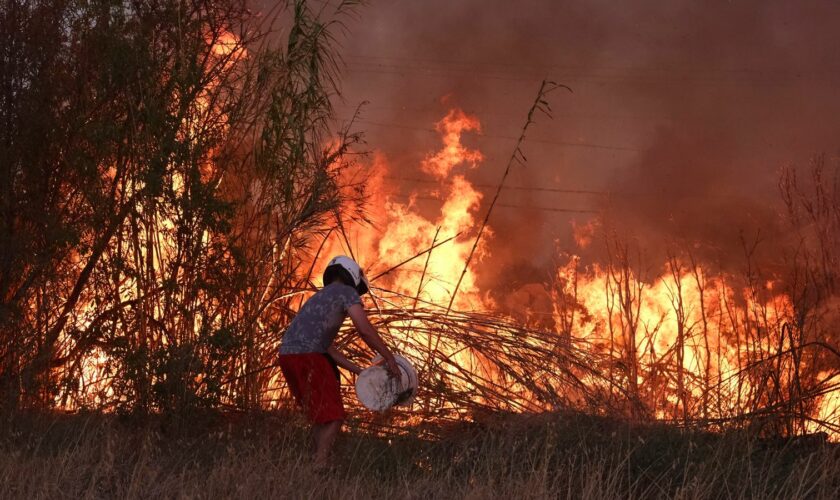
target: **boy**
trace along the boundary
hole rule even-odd
[[[281,341],[279,364],[290,389],[297,402],[304,410],[313,426],[314,458],[316,466],[322,467],[327,464],[330,450],[341,428],[345,416],[339,388],[339,373],[336,365],[358,374],[363,370],[339,352],[332,343],[345,318],[349,315],[356,329],[363,340],[384,358],[386,367],[391,377],[400,377],[400,370],[392,354],[368,319],[361,303],[361,295],[369,291],[369,284],[360,267],[355,261],[345,256],[337,256],[330,261],[323,275],[324,287],[316,293],[305,303],[287,329]]]

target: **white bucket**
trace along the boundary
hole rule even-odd
[[[401,376],[399,380],[390,377],[384,365],[379,363],[383,360],[379,355],[371,361],[374,365],[362,371],[356,379],[355,387],[357,396],[362,405],[371,410],[382,412],[394,406],[410,406],[416,394],[418,386],[418,379],[416,371],[409,361],[402,356],[396,355],[395,360],[401,371]]]

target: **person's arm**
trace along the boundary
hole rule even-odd
[[[362,371],[361,367],[351,361],[347,358],[339,351],[335,347],[331,346],[327,350],[327,354],[335,361],[337,365],[357,375]]]
[[[348,308],[348,314],[362,339],[374,350],[380,354],[385,361],[389,374],[395,377],[400,377],[401,373],[393,354],[388,348],[376,330],[370,322],[361,304],[354,304]]]

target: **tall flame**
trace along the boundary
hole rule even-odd
[[[364,257],[362,264],[375,264],[375,269],[369,269],[368,274],[374,274],[380,270],[387,270],[434,247],[434,249],[389,273],[378,283],[391,291],[436,304],[447,304],[452,296],[457,281],[464,269],[465,263],[474,242],[476,226],[476,216],[483,196],[459,170],[478,166],[484,157],[480,152],[464,146],[461,141],[463,132],[480,130],[479,119],[455,108],[435,125],[442,136],[443,145],[440,150],[429,154],[419,168],[441,182],[433,194],[434,201],[439,200],[439,206],[430,217],[419,205],[426,200],[415,193],[410,194],[407,201],[381,184],[394,176],[395,169],[390,166],[384,156],[376,154],[372,167],[371,185],[376,189],[370,189],[373,226],[352,228],[352,241],[356,246],[353,251]],[[476,286],[476,267],[487,254],[487,246],[480,243],[472,263],[466,271],[453,305],[457,308],[472,310],[488,308],[491,304]],[[339,235],[335,235],[325,255],[320,256],[323,262],[333,253],[348,251]]]
[[[581,339],[614,360],[608,376],[624,387],[659,419],[729,418],[749,410],[744,404],[768,404],[785,399],[779,392],[796,386],[791,362],[778,362],[777,389],[769,391],[767,375],[751,367],[758,361],[782,358],[795,347],[784,326],[793,320],[794,310],[790,297],[776,290],[773,283],[738,285],[734,277],[709,272],[704,266],[672,259],[665,263],[661,275],[645,280],[626,265],[592,265],[581,270],[577,256],[556,270],[554,289],[547,294],[554,329],[560,338]],[[462,144],[463,134],[480,130],[479,119],[453,108],[435,125],[443,143],[440,149],[427,155],[418,167],[438,183],[432,197],[439,202],[432,216],[420,208],[421,193],[412,190],[406,202],[394,195],[394,170],[383,155],[376,155],[373,167],[372,213],[375,224],[370,228],[357,228],[353,241],[366,243],[356,248],[377,271],[398,265],[453,235],[460,235],[383,277],[380,286],[433,304],[448,304],[473,242],[482,196],[464,175],[464,170],[481,165],[483,154]],[[493,310],[499,308],[477,284],[481,259],[489,254],[484,242],[466,272],[454,306],[462,310]],[[600,228],[598,219],[582,224],[573,224],[573,236],[579,248],[589,247]],[[837,421],[837,391],[820,398],[815,413],[825,421]],[[467,370],[481,369],[480,354],[454,346],[447,347]],[[547,302],[534,299],[540,288],[529,287],[526,294],[532,304]],[[529,320],[536,311],[524,310],[518,317]],[[418,332],[406,344],[425,342]],[[531,398],[523,389],[522,400]],[[504,306],[516,307],[506,300]]]

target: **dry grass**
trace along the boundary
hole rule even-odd
[[[834,445],[810,442],[776,443],[749,441],[735,435],[689,434],[662,427],[635,428],[616,421],[580,415],[510,416],[479,424],[461,424],[447,430],[440,441],[424,441],[410,434],[385,441],[351,430],[338,447],[339,466],[325,475],[312,471],[306,455],[306,432],[297,418],[280,413],[255,417],[191,419],[179,423],[123,421],[110,416],[20,417],[6,423],[0,439],[0,494],[5,498],[338,498],[497,498],[507,496],[513,498],[673,498],[836,498],[840,491],[840,450]]]

